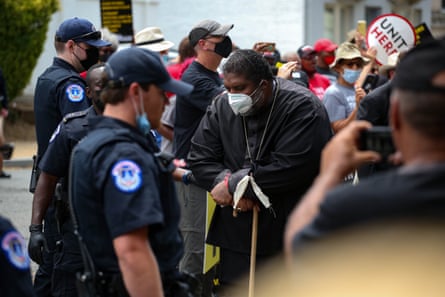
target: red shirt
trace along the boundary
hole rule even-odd
[[[329,79],[322,75],[318,73],[314,73],[314,75],[310,78],[309,79],[309,89],[321,100],[322,100],[326,89],[330,86],[330,82]]]

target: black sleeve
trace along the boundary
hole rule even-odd
[[[388,83],[372,91],[361,100],[357,114],[356,119],[359,120],[364,120],[368,121],[374,125],[388,125],[388,118],[389,100],[391,88],[389,83]]]

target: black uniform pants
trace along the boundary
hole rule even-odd
[[[39,267],[35,275],[34,284],[34,288],[37,297],[48,297],[52,296],[51,289],[52,291],[52,278],[54,266],[54,254],[56,250],[56,242],[60,240],[61,237],[57,229],[57,224],[55,218],[55,207],[51,204],[48,209],[45,215],[44,220],[44,235],[48,245],[49,252],[43,251],[43,264],[39,266]]]

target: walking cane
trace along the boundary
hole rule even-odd
[[[245,191],[249,183],[251,184],[253,189],[259,200],[266,208],[270,208],[271,206],[269,199],[262,191],[256,183],[252,176],[246,176],[242,179],[241,179],[237,185],[233,198],[234,202],[233,209],[234,207],[233,216],[236,217],[237,215],[237,207],[238,203]],[[259,209],[257,205],[253,209],[252,227],[251,244],[250,264],[249,287],[248,297],[253,297],[254,295],[255,276],[256,256],[257,244],[258,222],[258,215]]]
[[[254,295],[255,276],[256,256],[257,241],[258,221],[258,211],[257,207],[254,207],[253,210],[252,228],[251,243],[250,265],[249,282],[249,290],[248,295],[249,297],[253,297]]]

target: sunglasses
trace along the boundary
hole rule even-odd
[[[102,35],[101,31],[95,31],[84,34],[70,38],[75,41],[78,40],[82,39],[87,40],[96,40],[101,39],[101,35]]]
[[[61,42],[65,42],[69,40],[77,41],[80,40],[96,40],[101,39],[102,35],[101,31],[95,31],[91,32],[73,37],[66,40],[64,40],[60,37],[58,36],[56,37],[56,41]]]

